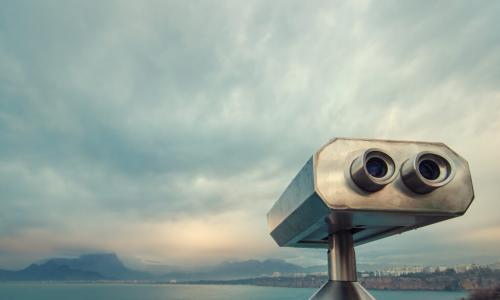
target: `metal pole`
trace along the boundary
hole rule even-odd
[[[312,300],[376,300],[357,281],[355,253],[353,240],[351,232],[347,231],[342,231],[334,234],[329,237],[328,264],[328,274],[329,280],[309,299]]]
[[[329,236],[328,265],[328,270],[329,280],[336,281],[357,281],[355,252],[352,235],[349,231],[343,231]]]

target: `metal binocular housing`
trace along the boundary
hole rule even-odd
[[[332,140],[322,147],[310,158],[281,195],[268,214],[268,225],[272,237],[279,246],[290,247],[321,248],[329,249],[329,281],[312,299],[374,299],[356,281],[354,246],[362,244],[452,218],[463,215],[472,202],[474,195],[471,177],[467,161],[442,143],[338,138]],[[366,292],[366,297],[350,295],[360,295]]]

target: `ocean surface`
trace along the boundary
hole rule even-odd
[[[29,299],[44,300],[119,300],[189,300],[193,299],[214,300],[254,300],[258,299],[269,300],[304,300],[314,293],[315,289],[280,288],[247,286],[199,285],[121,284],[89,284],[59,283],[0,283],[0,300],[25,300]],[[371,291],[372,295],[379,300],[456,300],[466,296],[466,293],[454,292],[432,292],[412,291],[408,292],[394,291]]]

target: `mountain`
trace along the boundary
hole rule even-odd
[[[19,281],[70,280],[92,281],[97,280],[127,280],[150,279],[151,275],[147,273],[131,270],[125,267],[115,254],[90,254],[88,255],[83,255],[78,258],[56,258],[50,259],[41,264],[33,264],[23,270],[15,271],[0,270],[0,281]]]
[[[200,272],[171,272],[160,277],[164,280],[175,280],[180,281],[203,280],[211,279],[212,280],[219,280],[236,279],[262,276],[266,275],[269,276],[278,273],[283,274],[302,273],[306,272],[304,268],[300,266],[285,262],[287,261],[276,259],[269,259],[264,261],[252,260],[233,262],[225,262]]]
[[[47,263],[52,263],[61,266],[66,266],[72,269],[94,272],[98,273],[107,278],[112,279],[120,279],[124,280],[137,279],[145,279],[151,276],[147,273],[133,270],[126,268],[116,255],[112,253],[106,253],[104,254],[92,254],[82,255],[78,258],[69,259],[67,258],[56,258],[48,260]]]
[[[312,274],[319,273],[326,273],[328,270],[328,266],[326,265],[316,265],[318,266],[314,266],[306,267],[305,269],[305,273],[314,273]]]
[[[288,263],[286,261],[277,259],[270,259],[262,261],[256,260],[251,260],[232,262],[226,262],[207,268],[197,271],[178,271],[172,272],[162,275],[154,275],[150,273],[132,270],[126,267],[115,254],[109,253],[102,254],[93,254],[83,255],[77,258],[55,258],[49,259],[40,264],[33,264],[23,270],[15,271],[0,270],[0,281],[26,281],[65,280],[69,281],[74,280],[78,281],[113,280],[139,280],[168,281],[173,280],[182,281],[205,280],[225,280],[247,278],[263,276],[270,276],[276,274],[310,273],[310,270],[294,264]]]
[[[67,266],[62,265],[58,265],[52,262],[48,262],[41,265],[33,264],[23,270],[17,271],[12,271],[0,270],[0,281],[50,281],[73,280],[82,280],[86,281],[101,280],[106,279],[102,275],[96,272],[73,269]]]

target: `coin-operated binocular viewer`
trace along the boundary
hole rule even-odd
[[[351,139],[340,138],[331,140],[311,157],[292,181],[268,213],[268,223],[272,237],[279,246],[288,247],[321,248],[328,249],[328,269],[329,281],[309,299],[374,299],[357,281],[356,266],[354,246],[369,242],[459,216],[465,213],[474,198],[472,182],[467,162],[444,144],[438,143]]]

